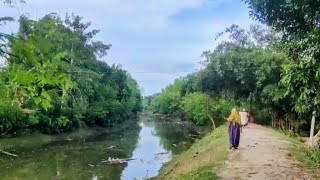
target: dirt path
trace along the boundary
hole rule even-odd
[[[238,150],[231,150],[228,161],[226,163],[219,176],[223,179],[228,180],[245,179],[264,180],[262,179],[277,180],[281,180],[288,179],[292,180],[315,179],[308,170],[303,169],[287,150],[290,146],[290,142],[279,137],[273,131],[258,125],[250,125],[250,127],[243,129],[243,133],[240,142],[240,146]]]

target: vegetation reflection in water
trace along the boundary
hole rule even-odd
[[[31,147],[23,144],[21,146],[15,145],[6,150],[13,151],[19,155],[18,159],[2,155],[0,157],[0,169],[1,179],[126,179],[139,179],[156,176],[162,165],[166,162],[170,160],[173,154],[177,154],[189,147],[194,140],[193,136],[198,133],[199,129],[190,123],[177,121],[172,123],[162,121],[154,115],[145,114],[139,117],[138,123],[133,121],[112,129],[99,129],[91,130],[91,136],[84,138],[70,138],[70,135],[64,135],[64,140],[58,136],[51,138],[50,142],[42,143],[33,143]],[[132,158],[136,160],[123,164],[110,165],[101,162],[109,157],[124,158]],[[10,147],[7,140],[0,140],[0,145]],[[27,141],[21,137],[16,140],[18,142]],[[13,139],[9,139],[11,143]],[[27,138],[33,139],[29,137],[23,137]]]

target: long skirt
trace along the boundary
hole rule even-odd
[[[236,149],[238,148],[240,139],[240,125],[236,123],[231,123],[229,127],[229,138],[230,146]]]

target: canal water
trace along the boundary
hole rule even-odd
[[[97,128],[84,131],[85,137],[72,134],[64,134],[56,136],[48,136],[42,135],[6,139],[0,140],[0,147],[10,147],[6,149],[18,155],[18,157],[13,157],[2,154],[0,156],[0,178],[6,180],[22,180],[73,179],[95,180],[106,179],[114,180],[121,179],[126,180],[141,179],[155,177],[159,172],[160,168],[174,156],[188,149],[203,130],[188,122],[184,122],[176,120],[168,121],[164,121],[160,116],[144,113],[134,120],[129,120],[117,127],[107,129],[103,128]],[[110,158],[128,158],[133,159],[127,163],[117,164],[110,164],[103,162]]]

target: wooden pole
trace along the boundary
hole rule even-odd
[[[313,139],[314,133],[315,123],[315,119],[316,111],[313,111],[312,116],[311,122],[310,137],[310,142],[311,148],[313,145]]]

